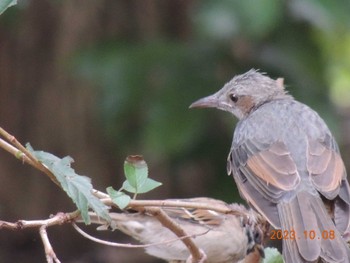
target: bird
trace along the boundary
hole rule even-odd
[[[253,263],[258,262],[263,255],[263,242],[268,232],[269,226],[267,222],[258,213],[239,204],[228,204],[220,200],[206,197],[196,197],[198,198],[180,199],[170,199],[168,200],[185,202],[192,204],[198,203],[205,204],[218,208],[228,209],[232,212],[225,214],[206,209],[178,207],[162,207],[162,210],[184,230],[189,235],[193,235],[193,242],[206,254],[206,263]],[[161,224],[154,216],[146,214],[142,212],[126,213],[113,212],[109,214],[113,222],[109,224],[113,229],[117,229],[124,233],[145,244],[157,243],[144,249],[148,254],[172,263],[186,263],[190,256],[189,252],[185,245],[179,240],[175,234]]]
[[[216,108],[230,113],[238,119],[234,132],[232,143],[227,160],[227,173],[232,175],[239,191],[240,195],[270,223],[272,227],[281,231],[283,258],[286,263],[313,262],[350,262],[350,254],[348,246],[343,238],[348,235],[350,226],[350,190],[345,167],[336,141],[324,120],[312,109],[306,105],[294,99],[286,90],[282,79],[273,79],[258,70],[252,69],[245,73],[235,76],[218,91],[211,95],[198,100],[191,104],[189,108]]]

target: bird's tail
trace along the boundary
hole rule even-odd
[[[322,262],[333,263],[350,263],[350,251],[346,243],[341,236],[327,212],[323,203],[320,197],[303,191],[298,193],[296,197],[288,202],[283,202],[278,205],[282,230],[283,248],[283,255],[285,263],[317,262],[322,258]]]

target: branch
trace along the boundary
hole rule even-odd
[[[43,226],[40,227],[39,231],[44,247],[46,258],[47,262],[50,263],[56,262],[57,263],[61,263],[61,262],[57,257],[49,241],[46,229],[47,227],[43,225]]]
[[[47,167],[40,162],[13,136],[0,127],[0,135],[12,144],[8,143],[2,139],[0,139],[0,147],[2,148],[24,162],[43,172],[57,185],[61,188],[59,183],[56,178]],[[190,208],[207,209],[221,213],[228,214],[232,214],[232,209],[222,206],[223,207],[211,206],[207,204],[183,202],[167,200],[155,200],[151,201],[141,200],[130,200],[129,207],[134,209],[141,208],[146,206],[169,207],[181,207]],[[94,189],[93,194],[99,198],[106,204],[116,206],[111,200],[108,195],[104,193]]]
[[[41,237],[44,246],[46,258],[48,263],[60,263],[60,262],[55,253],[50,243],[47,233],[46,228],[55,225],[60,225],[65,223],[69,223],[80,215],[79,210],[71,213],[59,213],[52,217],[48,219],[42,220],[33,220],[29,221],[25,220],[19,220],[14,223],[4,221],[0,221],[0,229],[21,230],[27,228],[39,228],[39,233]]]
[[[226,214],[234,214],[234,211],[228,207],[224,206],[218,207],[220,206],[215,206],[205,203],[196,202],[196,203],[192,202],[169,200],[131,200],[129,204],[129,207],[135,208],[144,207],[180,207],[188,208],[201,209],[205,209],[215,211],[219,213]]]
[[[14,223],[3,221],[0,220],[0,229],[18,230],[22,230],[22,229],[39,227],[44,226],[48,227],[54,225],[59,225],[70,222],[74,219],[78,217],[80,215],[79,211],[74,211],[76,212],[66,213],[59,213],[52,217],[48,219],[40,220],[18,220],[18,221]]]
[[[12,135],[7,132],[2,128],[0,126],[0,135],[6,139],[9,143],[8,143],[2,139],[0,139],[0,147],[7,151],[13,155],[18,159],[22,160],[22,162],[26,163],[43,172],[57,185],[61,188],[61,186],[54,175],[51,172],[47,167],[40,162]]]
[[[140,210],[138,208],[149,207],[178,207],[198,209],[203,209],[215,211],[219,213],[225,214],[229,214],[242,216],[242,211],[236,211],[229,207],[224,205],[220,206],[216,204],[215,206],[207,203],[179,201],[180,200],[130,200],[129,205],[128,203],[128,208],[132,208],[136,210]],[[94,189],[93,194],[97,197],[104,203],[109,206],[113,206],[119,208],[111,199],[108,194]]]
[[[143,201],[135,200],[131,200],[128,207],[139,211],[144,211],[154,216],[165,227],[166,227],[179,237],[191,253],[191,260],[193,263],[204,262],[206,257],[195,244],[190,236],[187,235],[185,231],[162,210],[161,207],[179,207],[203,209],[207,209],[221,213],[228,214],[234,214],[233,210],[223,205],[219,207],[206,204],[207,203],[191,203],[183,201],[163,200]],[[80,212],[75,212],[73,216],[64,217],[70,214],[58,214],[54,217],[46,220],[30,221],[21,220],[16,223],[11,223],[0,221],[0,228],[6,228],[16,230],[28,227],[40,227],[40,235],[44,245],[46,257],[48,262],[59,262],[52,248],[47,235],[46,228],[53,224],[60,224],[63,222],[67,222],[78,216]],[[50,170],[34,156],[13,136],[0,127],[0,136],[4,137],[7,141],[0,138],[0,147],[6,150],[17,158],[43,172],[57,185],[62,188],[60,184]],[[110,196],[96,190],[93,190],[93,194],[106,204],[112,206],[116,206],[109,197]]]

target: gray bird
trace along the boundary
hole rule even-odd
[[[286,263],[311,262],[350,262],[350,250],[341,235],[348,235],[350,227],[350,190],[346,175],[346,171],[335,140],[326,124],[314,110],[296,100],[286,92],[281,79],[274,80],[255,70],[251,70],[244,74],[236,76],[220,90],[214,94],[194,102],[190,107],[204,108],[211,107],[230,112],[239,119],[234,134],[231,149],[228,157],[227,168],[228,174],[232,174],[242,197],[268,220],[273,227],[283,230],[279,239],[283,239],[283,256]]]

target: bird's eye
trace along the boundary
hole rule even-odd
[[[232,93],[229,95],[230,100],[235,103],[239,100],[238,99],[237,95],[236,95]]]

